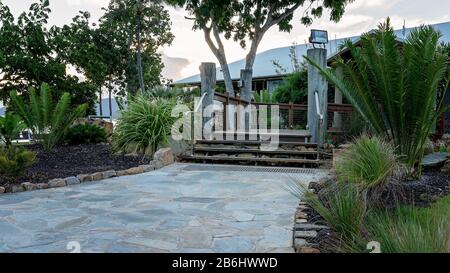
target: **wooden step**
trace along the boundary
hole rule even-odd
[[[206,152],[223,153],[231,153],[235,154],[246,153],[267,154],[273,154],[292,155],[296,155],[300,156],[305,155],[317,155],[317,151],[309,151],[289,150],[285,150],[265,151],[260,149],[240,148],[228,148],[206,147],[194,147],[194,151],[197,152],[201,152],[208,153]]]
[[[192,156],[184,156],[183,159],[187,160],[191,160],[214,161],[228,161],[251,162],[258,162],[275,163],[298,164],[312,164],[317,165],[321,163],[323,161],[317,159],[313,160],[309,159],[302,159],[280,158],[273,158],[241,157],[225,157],[205,156],[194,155]]]
[[[197,140],[196,142],[197,144],[212,145],[222,145],[220,144],[227,145],[258,145],[270,143],[271,142],[266,141],[262,141],[242,140]],[[313,148],[317,147],[317,143],[296,142],[287,142],[281,141],[283,142],[279,142],[279,146],[285,145],[296,146],[313,147]]]

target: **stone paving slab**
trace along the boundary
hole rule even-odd
[[[292,179],[298,179],[306,183],[328,175],[324,170],[306,174],[290,174],[228,171],[222,167],[220,171],[190,171],[184,170],[188,164],[175,164],[157,171],[133,176],[119,177],[106,180],[40,191],[0,195],[0,252],[68,252],[67,243],[74,241],[80,244],[82,252],[182,252],[293,252],[292,246],[293,218],[298,200],[285,190],[284,184],[292,183]]]

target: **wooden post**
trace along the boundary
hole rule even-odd
[[[293,104],[291,101],[289,104],[289,128],[287,129],[293,129],[294,115],[293,108]]]
[[[312,137],[312,141],[318,143],[320,147],[323,145],[327,131],[327,119],[328,95],[327,97],[328,85],[324,77],[320,75],[319,71],[313,65],[308,65],[308,127]],[[321,67],[325,68],[327,64],[327,50],[323,48],[314,48],[307,51],[307,56]],[[317,111],[315,95],[318,91],[319,105],[319,111]],[[317,112],[321,113],[323,116],[323,120],[320,124]]]
[[[334,128],[338,129],[342,129],[342,114],[338,112],[334,112],[333,125]],[[343,98],[342,94],[336,86],[335,89],[334,93],[335,97],[335,101],[334,99],[335,104],[342,104],[343,102]],[[343,74],[342,68],[339,67],[340,68],[337,68],[336,73],[339,77],[340,76]]]
[[[202,63],[200,67],[201,85],[201,92],[202,96],[206,94],[204,99],[202,103],[202,114],[207,106],[213,105],[214,95],[214,88],[216,85],[216,67],[215,63]],[[212,126],[204,126],[211,122],[212,117],[203,117],[203,113],[202,115],[202,134],[203,138],[206,135],[211,136],[212,130]]]

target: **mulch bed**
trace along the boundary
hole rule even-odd
[[[444,173],[437,170],[425,171],[419,180],[405,181],[400,184],[399,192],[401,193],[398,200],[402,205],[414,205],[418,207],[427,207],[437,200],[450,194],[450,173]],[[334,247],[339,245],[339,235],[332,229],[328,230],[324,229],[317,232],[317,237],[316,237],[307,241],[323,253],[331,253],[337,249]],[[325,220],[321,217],[319,213],[309,206],[304,212],[307,214],[307,219],[308,223],[318,225],[329,226]],[[385,199],[382,201],[386,208],[391,208],[395,206],[395,203],[391,195],[386,194]],[[323,189],[323,184],[317,183],[311,183],[310,187],[316,193]]]
[[[45,151],[36,145],[30,145],[25,147],[29,150],[37,152],[37,162],[28,169],[25,174],[14,181],[12,181],[4,177],[0,177],[0,186],[7,188],[14,184],[19,184],[24,182],[43,183],[55,178],[64,178],[81,174],[87,174],[111,170],[122,170],[136,167],[145,163],[144,158],[139,156],[119,155],[113,153],[110,144],[88,144],[72,146],[64,145],[56,147],[50,152]]]

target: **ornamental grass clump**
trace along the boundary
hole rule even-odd
[[[0,147],[0,176],[4,176],[10,179],[16,178],[22,175],[25,171],[25,170],[36,162],[36,153],[26,150],[20,147],[12,146],[6,147]]]
[[[395,149],[392,144],[377,137],[371,137],[363,134],[360,138],[356,139],[352,145],[348,148],[336,162],[336,173],[339,181],[344,182],[354,183],[362,190],[368,191],[373,190],[382,186],[396,170],[399,166],[397,161],[397,157],[394,151]]]
[[[171,128],[176,119],[170,114],[175,105],[175,101],[157,98],[151,99],[147,96],[142,95],[138,95],[130,99],[127,109],[123,111],[113,135],[113,146],[116,151],[130,153],[149,154],[149,151],[154,152],[158,147],[158,145],[167,143],[171,132]]]

